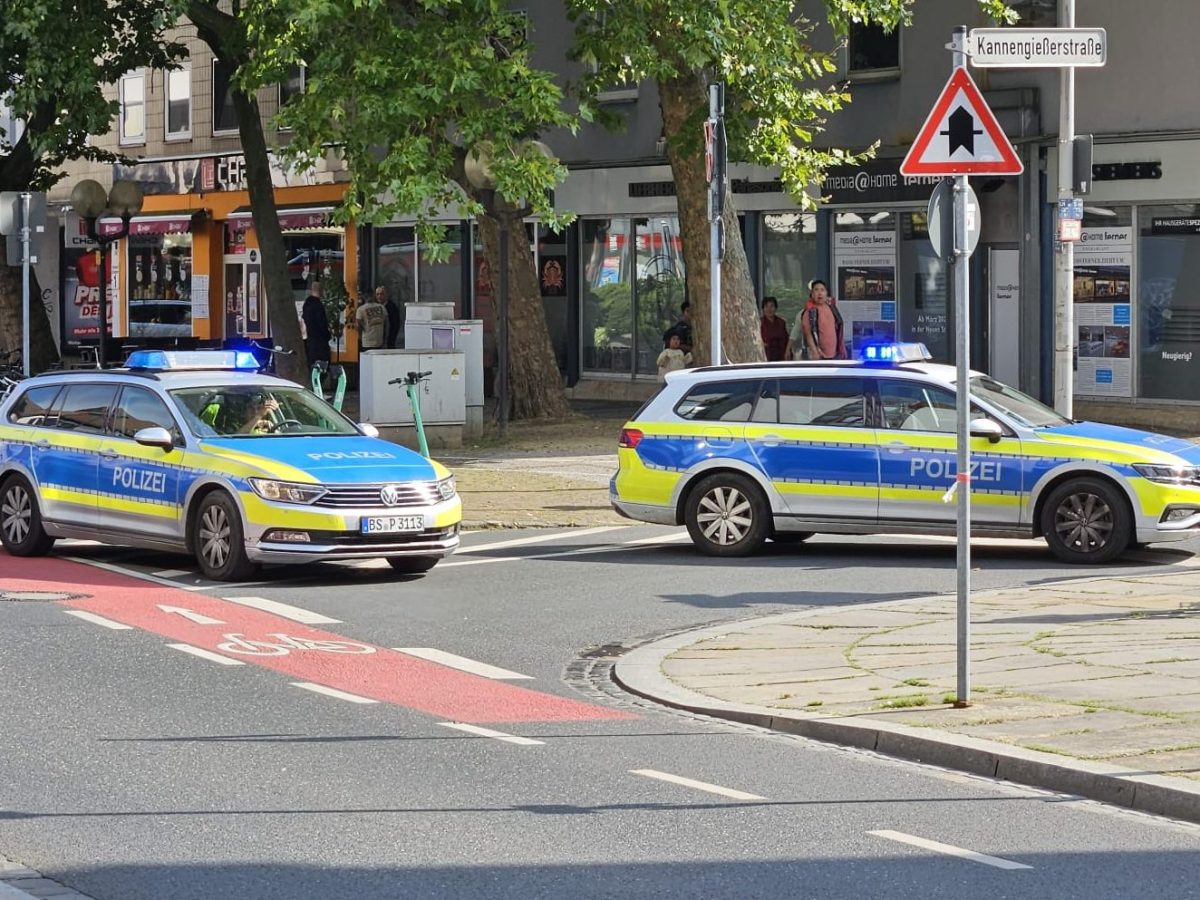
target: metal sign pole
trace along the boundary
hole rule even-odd
[[[31,204],[32,196],[30,192],[21,192],[22,215],[21,220],[20,238],[22,245],[22,277],[23,281],[22,294],[23,327],[22,348],[22,358],[24,375],[28,378],[31,374],[30,343],[31,325],[30,286],[31,238]]]
[[[1067,419],[1073,418],[1074,347],[1076,338],[1073,311],[1073,290],[1074,244],[1070,241],[1059,241],[1055,262],[1054,299],[1055,304],[1054,363],[1054,408]],[[1060,73],[1060,114],[1058,150],[1058,198],[1060,202],[1073,199],[1074,113],[1074,66],[1065,66]],[[1065,28],[1074,28],[1075,0],[1059,0],[1059,25]]]
[[[713,124],[713,152],[712,179],[710,185],[710,243],[711,363],[720,366],[722,359],[721,280],[722,258],[722,226],[726,168],[723,114],[724,110],[724,96],[723,83],[709,84],[710,119]]]
[[[956,360],[957,464],[956,468],[957,510],[957,697],[956,706],[962,707],[970,704],[970,577],[971,558],[970,537],[970,386],[969,271],[970,245],[968,211],[968,197],[970,190],[967,175],[957,175],[954,180],[953,240],[954,252],[954,284],[956,327]],[[962,27],[955,30],[953,38],[953,58],[955,68],[965,66],[966,29]]]

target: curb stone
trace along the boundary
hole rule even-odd
[[[43,876],[34,870],[0,856],[0,900],[89,900],[86,896]]]
[[[824,608],[725,623],[678,633],[635,648],[619,658],[611,670],[614,681],[624,690],[665,706],[825,742],[874,751],[881,754],[1088,798],[1128,809],[1200,823],[1200,788],[1180,779],[1145,773],[1107,763],[1073,759],[993,741],[880,721],[866,716],[843,717],[789,712],[754,705],[729,703],[680,686],[662,674],[661,663],[671,654],[702,641],[728,634],[732,630],[799,619],[827,612]],[[924,602],[928,597],[863,605],[859,608],[892,606]]]

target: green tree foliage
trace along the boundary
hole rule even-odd
[[[118,106],[104,97],[102,85],[115,83],[123,73],[139,66],[168,66],[182,51],[182,47],[164,40],[164,31],[176,21],[180,5],[173,0],[4,0],[0,13],[0,96],[13,115],[25,124],[21,135],[0,133],[0,191],[45,190],[62,178],[61,166],[70,159],[111,160],[114,155],[88,143],[88,136],[108,133]],[[0,341],[14,347],[21,343],[20,272],[0,264]],[[33,369],[41,370],[57,358],[43,304],[34,302],[31,308]],[[35,286],[30,295],[41,294]]]

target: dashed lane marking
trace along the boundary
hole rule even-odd
[[[574,556],[603,554],[636,549],[649,549],[658,545],[690,540],[690,536],[685,533],[637,539],[618,544],[574,549],[562,551],[515,556],[490,557],[441,563],[439,569],[454,567],[550,559]]]
[[[306,624],[339,624],[340,620],[284,603],[264,598],[249,596],[223,597],[221,599],[244,606],[256,609]]]
[[[214,652],[187,644],[181,643],[168,643],[167,646],[203,659],[218,663],[227,666],[237,666],[246,665],[243,661],[230,658]]]
[[[633,774],[698,790],[736,800],[753,801],[760,801],[766,799],[761,796],[672,774],[650,769],[629,770]]]
[[[478,736],[497,740],[508,743],[525,746],[543,745],[544,741],[523,737],[467,724],[454,722],[440,722],[438,725]]]
[[[289,682],[294,686],[306,690],[357,704],[377,704],[377,700],[353,694],[323,685],[309,682]]]
[[[929,851],[959,858],[1005,870],[1023,870],[1032,869],[1031,866],[1013,861],[980,853],[963,848],[891,830],[873,830],[866,833],[879,837]]]
[[[165,570],[156,571],[152,573],[155,577],[165,579],[174,579],[183,576],[191,575],[196,573],[187,570],[173,569],[163,569]]]
[[[445,666],[495,680],[532,680],[532,676],[522,674],[433,648],[415,647],[398,647],[393,649],[397,652],[427,660]]]
[[[82,620],[113,630],[133,630],[131,626],[111,620],[96,614],[81,610],[65,610],[66,614],[70,615]]]
[[[630,527],[626,525],[597,527],[561,532],[494,542],[486,544],[462,546],[457,550],[457,554],[466,554],[550,542],[564,538],[575,539],[581,537],[613,531]]]

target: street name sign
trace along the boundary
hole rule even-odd
[[[1107,49],[1106,32],[1105,28],[975,28],[970,31],[967,42],[967,53],[971,66],[1020,68],[1043,67],[1099,67],[1105,65]]]
[[[900,172],[906,176],[941,176],[978,174],[1019,175],[1023,170],[1023,165],[965,67],[957,67],[953,72],[900,167]]]

